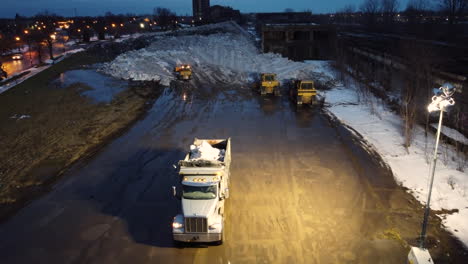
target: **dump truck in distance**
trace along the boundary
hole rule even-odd
[[[228,139],[195,139],[188,154],[186,156],[184,160],[179,161],[178,166],[178,172],[182,188],[179,192],[176,187],[173,187],[174,196],[180,197],[182,212],[174,217],[173,224],[173,240],[181,242],[215,242],[222,245],[224,237],[224,211],[225,201],[229,196],[229,185],[231,154],[231,141],[229,137]]]

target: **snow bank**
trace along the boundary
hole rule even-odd
[[[170,81],[176,79],[172,69],[178,64],[188,63],[194,66],[194,74],[197,75],[197,68],[204,66],[213,66],[221,72],[226,74],[226,79],[233,83],[248,83],[248,73],[272,72],[277,73],[280,80],[314,76],[320,79],[320,74],[315,71],[316,67],[310,64],[291,61],[276,54],[269,53],[265,54],[260,53],[251,38],[246,32],[228,24],[222,24],[209,27],[198,27],[185,30],[177,36],[163,36],[159,35],[153,36],[153,43],[146,48],[125,53],[120,55],[113,61],[103,65],[102,71],[115,77],[124,79],[145,80],[158,80],[164,85],[169,85]],[[193,32],[212,30],[219,32],[221,27],[228,33],[217,33],[209,35],[197,35]],[[209,71],[203,73],[209,75]],[[192,35],[186,34],[191,31]]]
[[[378,99],[370,95],[365,104],[359,96],[355,84],[351,83],[349,85],[336,88],[326,92],[326,102],[329,106],[328,110],[344,123],[359,132],[380,154],[385,162],[390,166],[397,181],[402,185],[408,188],[416,199],[425,204],[427,199],[430,173],[430,162],[435,142],[435,135],[431,134],[426,138],[422,127],[416,125],[414,133],[414,140],[411,147],[407,151],[403,146],[404,139],[402,135],[403,127],[403,122],[399,116],[393,113]],[[442,216],[444,226],[468,246],[468,173],[457,170],[460,166],[460,160],[457,156],[455,149],[443,143],[440,147],[439,158],[436,168],[434,184],[431,202],[431,209],[436,210],[448,209],[446,210],[458,209],[460,212]],[[446,135],[454,135],[454,132],[444,129]],[[468,169],[465,165],[465,171]]]
[[[204,139],[201,144],[199,146],[193,145],[190,146],[190,160],[223,160],[225,154],[225,150],[221,150],[213,147],[206,141]]]

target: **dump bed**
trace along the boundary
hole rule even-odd
[[[180,167],[181,173],[182,173],[184,169],[188,169],[193,170],[197,168],[213,168],[224,169],[230,167],[231,157],[231,139],[199,139],[195,138],[194,142],[191,144],[198,148],[207,143],[212,147],[216,149],[220,150],[220,156],[216,159],[206,159],[203,157],[194,157],[194,150],[189,151],[185,158],[178,163]]]

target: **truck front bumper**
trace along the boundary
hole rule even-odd
[[[221,233],[174,233],[172,238],[176,241],[187,242],[214,242],[219,241],[223,238]]]

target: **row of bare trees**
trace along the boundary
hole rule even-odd
[[[421,15],[421,11],[432,10],[440,11],[447,16],[449,24],[453,24],[468,11],[468,0],[410,0],[407,5],[406,10],[419,12]],[[375,18],[379,15],[383,16],[385,21],[392,20],[400,8],[400,4],[398,0],[364,0],[360,7],[360,11],[367,16],[369,24],[375,22]],[[347,5],[339,12],[354,12],[353,8],[350,9],[351,6]]]

